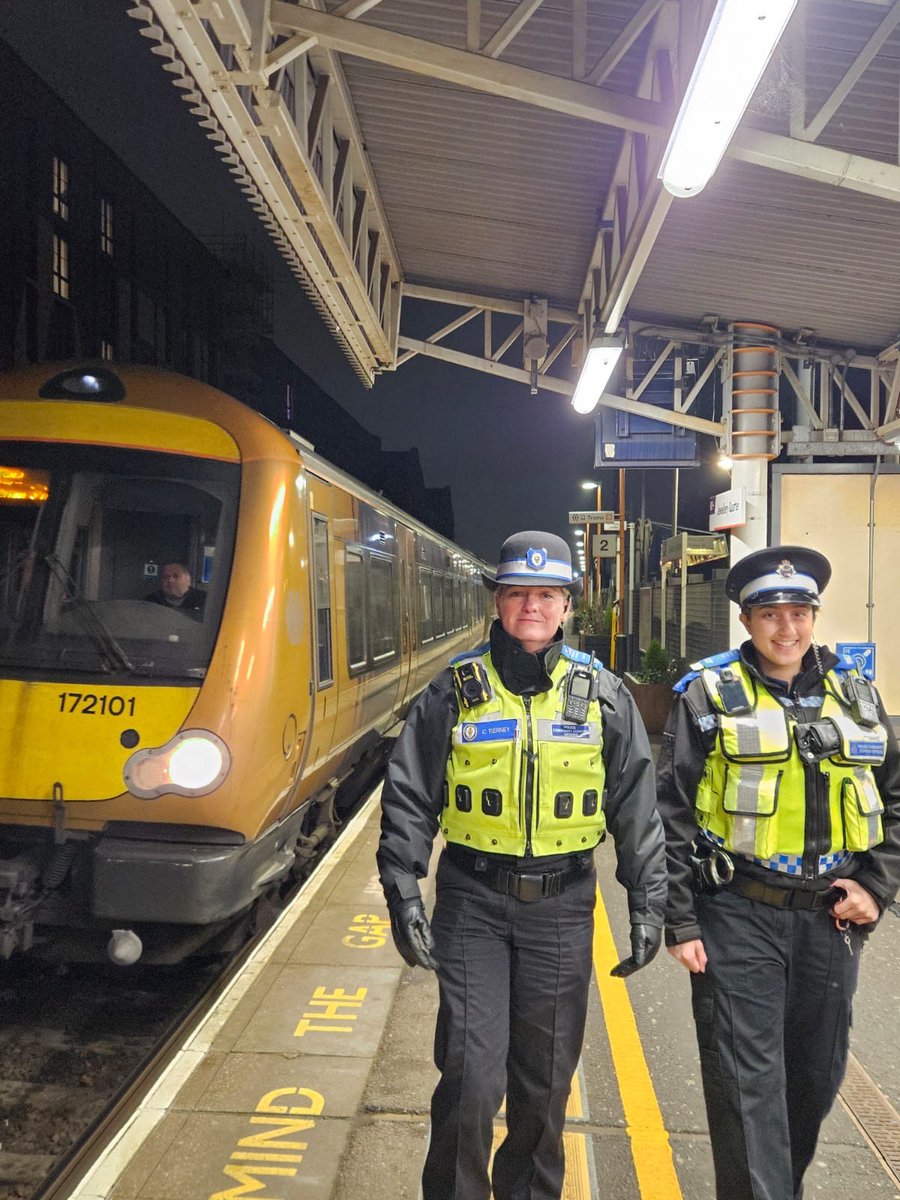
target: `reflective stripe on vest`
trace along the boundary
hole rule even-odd
[[[705,669],[701,674],[705,689],[716,713],[718,730],[715,748],[708,757],[695,802],[698,824],[719,839],[728,849],[762,859],[772,859],[780,855],[827,854],[842,850],[863,851],[881,841],[883,805],[870,767],[883,760],[887,742],[883,727],[866,728],[858,725],[842,702],[839,677],[832,671],[827,675],[820,719],[831,719],[841,734],[841,747],[835,755],[814,766],[827,782],[828,810],[818,814],[819,835],[807,844],[807,774],[797,750],[787,709],[749,674],[742,663],[733,663],[729,668],[738,674],[754,706],[752,713],[730,716],[724,712],[717,688],[718,671]]]
[[[602,802],[605,779],[601,711],[597,701],[590,703],[587,722],[576,724],[563,720],[564,684],[571,664],[561,656],[551,675],[552,688],[524,699],[505,688],[487,652],[481,657],[493,694],[487,703],[462,710],[452,732],[441,821],[442,832],[448,841],[491,853],[524,856],[529,846],[534,857],[591,850],[606,831]],[[526,789],[532,783],[531,828],[526,823]]]

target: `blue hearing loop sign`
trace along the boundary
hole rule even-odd
[[[870,680],[874,680],[876,667],[876,648],[874,642],[845,642],[835,644],[835,651],[837,655],[851,662],[864,677]]]

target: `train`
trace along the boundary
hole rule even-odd
[[[164,964],[221,948],[293,879],[301,878],[341,823],[342,799],[353,782],[374,774],[414,698],[451,656],[483,641],[490,615],[481,562],[329,463],[301,438],[208,384],[161,370],[108,364],[31,366],[0,375],[0,959],[24,953],[59,959]]]

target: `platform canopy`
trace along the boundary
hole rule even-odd
[[[147,0],[130,9],[143,33],[366,383],[422,353],[561,393],[571,392],[571,344],[633,320],[680,327],[758,319],[805,339],[876,355],[892,346],[900,333],[900,168],[898,164],[898,97],[900,93],[900,3],[892,0],[802,0],[717,175],[699,196],[675,200],[657,182],[658,164],[714,5],[711,0],[342,0],[195,0]],[[410,299],[436,302],[434,333],[424,338],[407,334],[402,307]],[[469,325],[465,351],[455,331]]]

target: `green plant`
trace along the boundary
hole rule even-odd
[[[659,641],[654,638],[644,652],[642,666],[638,678],[645,683],[671,683],[671,663],[668,653]]]
[[[576,633],[588,636],[602,632],[600,627],[601,613],[584,598],[582,598],[575,609],[573,616],[573,627]]]

